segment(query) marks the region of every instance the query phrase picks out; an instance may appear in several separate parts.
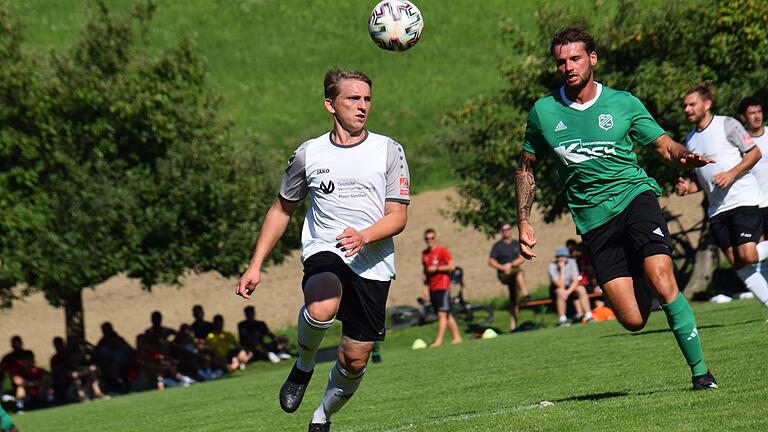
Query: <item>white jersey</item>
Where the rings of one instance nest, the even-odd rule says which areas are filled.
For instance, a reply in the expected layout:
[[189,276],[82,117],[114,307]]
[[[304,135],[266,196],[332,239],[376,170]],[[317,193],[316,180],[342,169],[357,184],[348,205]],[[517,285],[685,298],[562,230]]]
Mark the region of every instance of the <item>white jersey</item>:
[[340,256],[355,273],[366,279],[388,281],[395,277],[394,245],[392,238],[387,238],[368,244],[359,252],[351,257],[344,257],[346,252],[337,247],[337,238],[348,226],[359,231],[369,227],[384,217],[386,200],[410,204],[409,188],[410,178],[403,147],[388,137],[366,131],[366,136],[360,143],[350,146],[342,146],[333,142],[329,133],[307,141],[300,145],[290,158],[280,186],[280,195],[288,201],[298,201],[311,194],[311,206],[307,212],[302,231],[302,261],[319,252],[330,251]]
[[763,197],[759,207],[763,208],[768,207],[768,133],[766,133],[764,128],[763,134],[757,137],[752,137],[752,139],[759,148],[762,154],[761,158],[751,171],[756,178],[761,189]]
[[703,155],[717,162],[695,169],[701,187],[707,195],[709,200],[708,216],[712,217],[727,210],[743,206],[757,206],[762,199],[756,178],[750,171],[737,178],[729,188],[721,189],[714,186],[713,178],[716,174],[729,170],[742,161],[742,154],[752,150],[755,144],[742,125],[735,118],[716,115],[705,129],[701,130],[694,129],[687,136],[686,144],[689,150]]

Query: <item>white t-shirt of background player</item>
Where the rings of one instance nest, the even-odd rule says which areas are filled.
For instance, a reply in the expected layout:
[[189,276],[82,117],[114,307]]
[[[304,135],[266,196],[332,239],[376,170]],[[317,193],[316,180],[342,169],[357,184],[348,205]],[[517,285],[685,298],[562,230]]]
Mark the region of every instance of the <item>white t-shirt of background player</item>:
[[359,231],[369,227],[384,217],[385,201],[393,201],[408,204],[410,200],[409,190],[410,180],[409,171],[403,147],[388,137],[366,131],[366,136],[360,143],[350,146],[342,146],[333,142],[329,133],[307,141],[300,145],[291,157],[282,179],[279,193],[285,200],[298,201],[311,193],[311,205],[307,212],[302,231],[302,261],[319,252],[328,251],[339,255],[355,273],[366,279],[382,281],[389,281],[395,277],[394,244],[392,238],[387,238],[365,245],[361,251],[351,257],[344,257],[346,252],[337,247],[337,238],[348,226]]
[[708,216],[712,217],[727,210],[742,206],[758,206],[762,198],[755,176],[749,172],[737,178],[729,188],[723,189],[714,186],[713,179],[716,174],[729,170],[742,161],[742,155],[756,147],[754,142],[741,124],[735,118],[716,115],[708,126],[701,131],[694,129],[688,135],[686,143],[689,150],[703,155],[717,162],[695,169],[700,185],[708,196],[709,201]]
[[762,200],[759,206],[762,208],[768,207],[768,133],[766,133],[764,128],[764,131],[762,135],[752,138],[755,143],[759,148],[762,154],[761,158],[751,170],[757,181],[762,193]]

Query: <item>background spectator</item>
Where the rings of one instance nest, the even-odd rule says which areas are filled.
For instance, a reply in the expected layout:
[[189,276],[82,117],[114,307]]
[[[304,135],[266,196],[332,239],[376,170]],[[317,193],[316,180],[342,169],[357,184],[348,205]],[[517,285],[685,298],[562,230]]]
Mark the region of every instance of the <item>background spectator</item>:
[[554,262],[550,263],[548,271],[551,283],[551,291],[555,298],[556,307],[559,318],[559,325],[563,326],[568,324],[566,313],[567,301],[572,294],[576,293],[578,300],[583,311],[583,316],[576,315],[577,321],[583,318],[589,321],[593,321],[591,310],[588,297],[585,288],[579,284],[579,271],[575,260],[571,258],[568,248],[561,247],[556,250]]
[[[15,395],[17,410],[23,410],[32,405],[48,405],[54,401],[51,375],[43,370],[35,366],[35,360],[33,352],[23,348],[23,342],[20,336],[12,336],[11,342],[12,351],[4,356],[0,362],[0,372],[8,375]],[[0,375],[0,381],[2,381],[2,375]]]
[[274,363],[279,363],[281,359],[289,359],[292,357],[287,352],[287,338],[274,335],[265,322],[255,319],[255,308],[252,306],[245,306],[244,311],[245,319],[238,323],[238,333],[241,345],[254,354],[254,358],[262,360],[268,360]]
[[208,335],[213,332],[213,324],[210,322],[204,320],[204,311],[202,305],[194,305],[192,311],[193,316],[194,320],[190,327],[192,331],[196,338],[205,341]]
[[429,347],[438,347],[442,345],[445,331],[449,329],[452,335],[452,343],[456,344],[462,341],[456,320],[451,313],[450,291],[451,273],[456,267],[451,255],[447,248],[437,243],[435,229],[430,228],[424,231],[424,239],[427,246],[422,252],[421,258],[423,267],[425,299],[429,299],[438,315],[438,331],[434,341]]
[[101,372],[102,381],[108,391],[124,393],[130,390],[129,377],[129,371],[131,360],[134,356],[134,349],[119,335],[115,331],[110,322],[105,322],[101,325],[102,337],[97,344],[94,353],[94,359]]
[[239,369],[244,369],[253,356],[253,353],[245,349],[239,344],[233,333],[224,330],[224,320],[222,315],[215,315],[213,323],[214,329],[212,333],[210,333],[206,339],[207,346],[219,356],[225,358],[228,362],[229,371],[233,371]]
[[492,247],[488,261],[489,265],[497,270],[497,276],[500,281],[507,286],[509,294],[510,331],[514,331],[517,326],[517,317],[519,312],[518,297],[522,302],[531,299],[525,284],[524,272],[522,266],[525,260],[520,254],[519,242],[513,238],[512,226],[509,224],[502,224],[501,231],[502,238],[497,242]]

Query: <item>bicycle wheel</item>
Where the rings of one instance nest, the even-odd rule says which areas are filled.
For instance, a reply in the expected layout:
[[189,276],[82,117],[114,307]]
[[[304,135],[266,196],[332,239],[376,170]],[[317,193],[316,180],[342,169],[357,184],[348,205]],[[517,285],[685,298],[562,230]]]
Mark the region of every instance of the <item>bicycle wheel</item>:
[[421,312],[419,308],[406,305],[388,307],[385,312],[385,325],[388,330],[396,330],[413,326],[419,323],[421,316]]
[[454,316],[457,321],[464,324],[471,325],[473,324],[483,326],[488,326],[494,321],[495,311],[491,306],[483,305],[475,305],[467,303],[463,308],[454,311]]
[[692,245],[683,239],[673,235],[671,238],[672,252],[671,256],[674,266],[674,272],[677,283],[681,290],[685,287],[692,273],[695,262],[695,256],[696,252]]

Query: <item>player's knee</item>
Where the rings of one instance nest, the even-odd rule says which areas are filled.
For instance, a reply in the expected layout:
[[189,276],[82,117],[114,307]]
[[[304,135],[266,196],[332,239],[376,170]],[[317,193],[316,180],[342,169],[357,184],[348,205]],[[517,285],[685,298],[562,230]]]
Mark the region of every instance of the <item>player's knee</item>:
[[632,332],[636,332],[641,330],[645,327],[646,321],[642,319],[639,315],[638,317],[628,317],[620,318],[619,320],[623,327],[628,330]]
[[306,307],[307,312],[312,319],[318,321],[322,322],[326,322],[331,320],[335,318],[336,312],[336,308],[328,302],[317,301],[309,304]]

